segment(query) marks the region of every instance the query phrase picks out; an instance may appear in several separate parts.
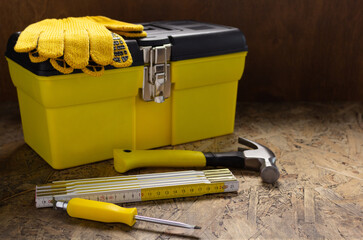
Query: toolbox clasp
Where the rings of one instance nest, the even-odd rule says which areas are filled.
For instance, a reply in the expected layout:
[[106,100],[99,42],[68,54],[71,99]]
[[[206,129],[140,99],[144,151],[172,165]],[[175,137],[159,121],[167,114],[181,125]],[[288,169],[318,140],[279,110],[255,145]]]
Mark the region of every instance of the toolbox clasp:
[[166,99],[170,97],[171,88],[170,69],[171,44],[164,44],[163,46],[149,47],[151,46],[142,47],[144,62],[145,63],[144,72],[143,86],[142,93],[144,101],[153,101],[158,103],[162,103]]

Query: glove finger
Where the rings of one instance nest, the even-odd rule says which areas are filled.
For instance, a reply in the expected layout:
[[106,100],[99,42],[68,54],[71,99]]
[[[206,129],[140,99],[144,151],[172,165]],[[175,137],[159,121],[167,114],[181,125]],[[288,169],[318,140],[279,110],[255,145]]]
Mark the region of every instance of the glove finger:
[[102,16],[89,16],[91,17],[87,17],[87,18],[103,25],[107,28],[111,30],[130,31],[143,31],[143,26],[140,24],[133,24],[116,20],[112,19]]
[[103,66],[111,64],[113,59],[113,40],[111,32],[108,30],[103,26],[98,24],[95,24],[87,27],[89,28],[87,29],[89,38],[90,48],[90,55],[93,61],[100,65],[104,65]]
[[148,36],[146,35],[148,34],[144,31],[138,32],[133,32],[117,31],[112,31],[122,36],[129,38],[140,38]]
[[67,21],[67,29],[65,33],[64,40],[65,43],[64,48],[64,58],[67,63],[73,68],[77,69],[81,69],[87,66],[89,62],[89,38],[88,33],[83,26],[81,26],[79,22],[74,19],[70,18]]
[[60,72],[66,74],[72,73],[74,69],[67,64],[64,59],[58,58],[54,59],[50,59],[50,62],[53,67]]
[[96,65],[89,65],[81,70],[83,71],[83,72],[89,75],[97,77],[103,75],[104,71],[104,66]]
[[33,51],[29,52],[29,59],[32,61],[30,62],[37,63],[43,62],[49,59],[45,57],[39,55],[38,51],[35,48]]
[[123,38],[117,34],[116,33],[112,33],[114,46],[114,53],[113,62],[110,64],[116,67],[127,67],[131,65],[133,61],[132,58],[132,57],[126,44]]
[[40,55],[45,57],[52,58],[56,58],[62,56],[64,51],[64,30],[63,21],[61,20],[53,19],[49,19],[52,20],[40,34],[38,41],[38,45],[37,49]]
[[38,40],[40,34],[43,29],[42,23],[46,22],[46,20],[43,20],[43,21],[36,23],[30,25],[21,32],[15,46],[14,45],[14,50],[17,52],[29,52],[37,48]]

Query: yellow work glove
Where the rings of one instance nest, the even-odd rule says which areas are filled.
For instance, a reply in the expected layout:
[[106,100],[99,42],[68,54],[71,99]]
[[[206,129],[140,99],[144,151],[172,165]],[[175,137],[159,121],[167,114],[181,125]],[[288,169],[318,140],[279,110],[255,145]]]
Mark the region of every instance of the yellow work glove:
[[[132,62],[132,58],[127,46],[125,42],[122,37],[117,34],[112,33],[113,41],[113,57],[114,55],[113,62],[110,64],[118,68],[131,66]],[[93,76],[101,76],[104,72],[104,66],[98,64],[90,58],[88,65],[84,68],[82,68],[82,71],[87,74]],[[74,69],[68,65],[64,58],[57,58],[55,59],[50,59],[51,65],[60,72],[67,74],[73,72]],[[30,56],[33,54],[31,52]]]
[[47,19],[30,25],[21,33],[17,42],[14,48],[15,52],[29,52],[30,60],[34,62],[46,61],[49,57],[52,65],[59,71],[65,73],[69,73],[76,69],[81,69],[86,73],[97,76],[103,73],[103,66],[111,64],[116,67],[126,67],[132,65],[132,58],[126,44],[121,36],[111,32],[102,24],[87,18],[68,18],[64,19]]
[[90,17],[85,17],[87,18],[103,25],[108,29],[122,36],[129,37],[147,37],[147,32],[143,31],[144,27],[140,24],[133,24],[116,20],[111,19],[103,16],[88,16]]

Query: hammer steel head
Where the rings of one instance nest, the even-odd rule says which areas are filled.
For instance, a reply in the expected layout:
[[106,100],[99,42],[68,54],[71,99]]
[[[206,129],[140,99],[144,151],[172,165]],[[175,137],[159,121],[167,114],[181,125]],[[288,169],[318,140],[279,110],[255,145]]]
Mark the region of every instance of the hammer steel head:
[[239,137],[238,140],[239,143],[253,149],[239,148],[238,147],[238,151],[242,152],[243,156],[245,160],[245,166],[247,169],[260,170],[260,175],[263,181],[267,183],[273,183],[277,181],[280,175],[278,168],[276,166],[276,157],[274,153],[268,148],[262,145],[252,141],[245,138]]

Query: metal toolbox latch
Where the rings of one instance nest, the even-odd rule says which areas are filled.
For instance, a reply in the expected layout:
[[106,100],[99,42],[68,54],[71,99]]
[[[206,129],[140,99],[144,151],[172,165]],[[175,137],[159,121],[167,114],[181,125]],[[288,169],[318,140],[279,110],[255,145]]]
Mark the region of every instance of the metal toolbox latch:
[[170,97],[171,88],[170,71],[171,44],[164,44],[163,46],[149,47],[140,47],[143,52],[144,64],[145,62],[144,73],[143,86],[142,93],[144,101],[153,101],[158,103],[162,103],[166,99]]

